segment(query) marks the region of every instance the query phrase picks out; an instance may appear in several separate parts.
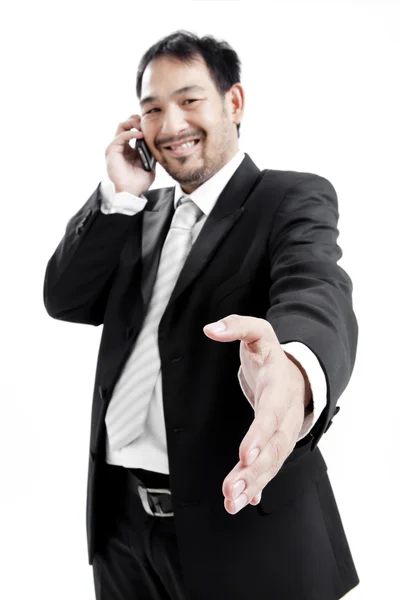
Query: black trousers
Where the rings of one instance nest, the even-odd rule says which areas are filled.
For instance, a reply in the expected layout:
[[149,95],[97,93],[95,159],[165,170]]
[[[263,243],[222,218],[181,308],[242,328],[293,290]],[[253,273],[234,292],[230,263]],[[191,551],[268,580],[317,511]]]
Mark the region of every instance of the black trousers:
[[[104,538],[93,558],[93,571],[96,600],[186,600],[182,579],[175,530],[175,517],[158,517],[147,514],[139,497],[135,492],[135,481],[129,470],[118,466],[105,465],[104,469],[108,480],[108,491],[118,496],[118,502],[113,503],[113,514],[108,514]],[[139,470],[134,470],[147,487],[168,487],[168,476]]]

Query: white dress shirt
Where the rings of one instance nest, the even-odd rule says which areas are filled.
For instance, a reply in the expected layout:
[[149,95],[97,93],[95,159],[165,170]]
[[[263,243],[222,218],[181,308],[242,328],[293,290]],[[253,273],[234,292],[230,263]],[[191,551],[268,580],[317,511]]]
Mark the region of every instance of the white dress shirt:
[[[160,371],[150,403],[146,424],[142,434],[122,449],[114,451],[110,450],[108,438],[106,434],[106,461],[111,464],[132,468],[138,468],[168,474],[169,470],[162,393],[162,375]],[[303,343],[295,341],[280,345],[283,349],[292,355],[302,366],[307,374],[311,386],[313,409],[305,418],[298,439],[305,437],[320,416],[327,402],[327,385],[324,373],[315,354]],[[201,210],[203,214],[192,230],[192,245],[223,190],[245,157],[244,153],[239,150],[235,156],[214,175],[189,195]],[[126,192],[115,192],[115,187],[112,181],[106,177],[101,181],[100,189],[102,198],[101,203],[101,211],[105,214],[120,213],[131,216],[144,209],[147,200],[144,196],[138,197]],[[238,381],[244,395],[253,407],[253,394],[239,368]],[[185,193],[178,182],[175,187],[174,204],[175,209],[179,199]]]

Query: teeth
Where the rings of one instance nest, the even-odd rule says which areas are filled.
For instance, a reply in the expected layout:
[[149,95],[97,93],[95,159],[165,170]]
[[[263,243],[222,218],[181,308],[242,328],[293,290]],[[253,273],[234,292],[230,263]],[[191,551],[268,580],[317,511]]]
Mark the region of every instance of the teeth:
[[193,140],[194,141],[184,143],[179,145],[171,146],[170,148],[173,150],[175,150],[179,148],[189,148],[195,145],[195,141]]

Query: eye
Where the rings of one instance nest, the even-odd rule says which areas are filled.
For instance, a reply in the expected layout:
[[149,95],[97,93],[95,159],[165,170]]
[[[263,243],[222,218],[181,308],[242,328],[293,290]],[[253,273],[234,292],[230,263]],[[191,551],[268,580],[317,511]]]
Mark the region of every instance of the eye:
[[151,111],[157,110],[161,110],[157,108],[153,108],[151,109],[144,114],[150,114],[153,112]]
[[188,99],[184,101],[184,103],[186,102],[190,102],[190,103],[198,101],[198,99]]

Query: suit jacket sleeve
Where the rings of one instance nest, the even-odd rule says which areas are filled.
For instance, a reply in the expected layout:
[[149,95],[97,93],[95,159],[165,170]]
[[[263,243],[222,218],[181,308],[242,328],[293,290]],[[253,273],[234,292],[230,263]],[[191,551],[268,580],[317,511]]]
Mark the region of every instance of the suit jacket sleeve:
[[43,294],[45,307],[49,315],[57,319],[84,324],[99,325],[103,323],[105,309],[114,274],[118,265],[122,249],[128,235],[137,233],[138,245],[138,252],[140,252],[140,228],[141,210],[148,200],[138,198],[137,215],[131,216],[119,213],[106,214],[101,210],[106,203],[102,193],[104,182],[100,182],[96,189],[84,205],[67,223],[65,234],[48,262],[45,273]]
[[336,403],[348,384],[354,367],[358,335],[358,325],[352,306],[352,282],[349,276],[337,263],[343,254],[337,242],[338,234],[338,200],[335,190],[329,181],[316,175],[302,174],[286,192],[278,207],[272,228],[269,245],[270,265],[270,307],[266,315],[281,344],[295,341],[302,342],[315,354],[325,374],[327,385],[327,404],[313,430],[297,445],[302,445],[312,440],[311,449],[315,448],[321,436],[326,432],[339,408]]

